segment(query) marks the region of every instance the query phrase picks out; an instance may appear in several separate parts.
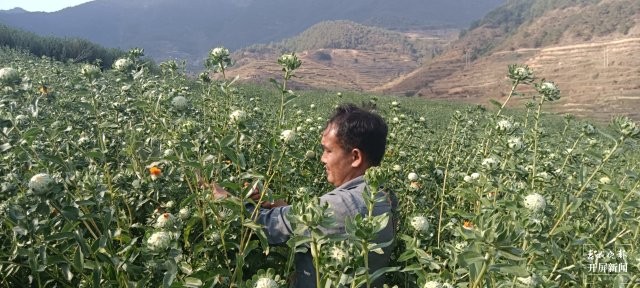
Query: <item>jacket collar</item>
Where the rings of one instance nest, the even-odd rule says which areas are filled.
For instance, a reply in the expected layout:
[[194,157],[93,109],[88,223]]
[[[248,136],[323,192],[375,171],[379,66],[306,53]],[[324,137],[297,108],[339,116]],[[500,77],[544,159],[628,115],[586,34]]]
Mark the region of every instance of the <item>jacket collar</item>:
[[344,183],[340,186],[335,189],[337,190],[341,190],[339,189],[347,190],[351,189],[364,183],[364,175],[362,175],[348,181]]

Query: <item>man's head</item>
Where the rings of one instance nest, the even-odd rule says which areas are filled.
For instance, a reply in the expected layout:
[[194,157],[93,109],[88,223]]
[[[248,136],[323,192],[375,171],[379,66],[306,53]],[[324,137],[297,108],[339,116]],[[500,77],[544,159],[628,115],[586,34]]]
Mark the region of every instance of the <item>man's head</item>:
[[336,108],[335,112],[328,122],[322,136],[321,142],[323,149],[323,154],[321,160],[326,169],[328,181],[335,186],[339,186],[352,179],[364,174],[367,168],[380,165],[386,148],[387,126],[383,119],[378,115],[360,108],[352,104],[346,104]]

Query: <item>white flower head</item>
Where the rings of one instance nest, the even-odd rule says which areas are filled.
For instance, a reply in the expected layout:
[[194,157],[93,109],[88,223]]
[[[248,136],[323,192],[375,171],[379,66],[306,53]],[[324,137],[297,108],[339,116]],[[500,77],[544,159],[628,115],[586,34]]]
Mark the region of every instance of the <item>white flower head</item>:
[[20,84],[21,80],[21,78],[17,70],[11,67],[6,67],[1,69],[0,70],[0,87],[5,86],[11,86],[15,85]]
[[392,170],[397,171],[401,171],[401,166],[396,164],[392,167]]
[[491,157],[483,159],[481,165],[485,167],[486,169],[491,170],[495,169],[499,165],[499,161],[496,159],[492,157]]
[[82,66],[81,70],[81,74],[87,78],[91,79],[96,78],[100,75],[101,71],[100,68],[94,65],[88,64],[86,64]]
[[342,262],[346,260],[348,255],[347,254],[343,249],[337,246],[333,246],[330,251],[330,257],[336,261],[341,263]]
[[394,117],[392,120],[393,123],[399,123],[400,121],[401,120],[397,117]]
[[534,274],[535,275],[533,275],[526,277],[517,277],[517,280],[521,283],[528,286],[529,287],[534,287],[538,285],[540,281],[539,280],[538,276]]
[[400,104],[396,101],[392,101],[391,105],[394,107],[398,107],[399,105]]
[[242,110],[236,110],[232,112],[229,117],[232,123],[237,124],[239,124],[245,121],[246,119],[246,112],[245,112]]
[[410,173],[409,173],[407,177],[408,177],[408,180],[413,181],[417,181],[419,177],[416,173],[412,172]]
[[509,132],[513,129],[513,125],[509,120],[505,119],[502,119],[497,122],[496,127],[497,130],[503,132]]
[[520,137],[512,137],[508,139],[508,147],[513,151],[517,151],[521,150],[524,146],[524,145]]
[[257,280],[254,285],[254,288],[275,288],[279,287],[278,283],[274,280],[270,278],[264,277],[262,277]]
[[28,185],[34,193],[39,194],[45,193],[53,182],[53,180],[48,174],[44,173],[40,173],[33,176],[30,180]]
[[292,142],[295,138],[295,132],[292,130],[283,130],[280,136],[280,140],[284,142],[284,143],[288,143]]
[[229,51],[227,48],[221,47],[216,47],[211,50],[210,53],[211,56],[217,58],[221,58],[228,57],[229,55]]
[[172,228],[170,227],[174,225],[176,219],[175,218],[172,214],[167,212],[162,214],[157,218],[156,223],[154,226],[156,228]]
[[424,288],[442,288],[442,284],[436,281],[427,281],[423,287]]
[[122,72],[126,72],[132,65],[133,67],[133,62],[131,59],[127,58],[120,58],[113,63],[113,68],[118,71]]
[[429,223],[427,218],[423,216],[413,216],[410,221],[410,225],[418,232],[423,233],[421,232],[426,232],[429,228]]
[[189,218],[190,216],[190,211],[188,207],[184,207],[180,209],[178,215],[180,219],[185,220]]
[[171,237],[171,233],[163,231],[157,231],[159,232],[154,232],[147,240],[147,246],[150,250],[157,251],[165,250],[166,249],[170,246],[172,238]]
[[173,107],[179,110],[182,110],[187,108],[188,106],[188,100],[183,96],[177,96],[173,98],[171,102]]
[[310,159],[315,158],[316,154],[314,151],[308,150],[307,152],[306,150],[305,157],[306,159]]
[[524,207],[535,213],[542,212],[546,207],[546,202],[545,198],[541,195],[537,193],[533,193],[525,197],[524,202]]
[[611,182],[610,178],[606,176],[604,176],[600,178],[599,181],[602,184],[610,184]]

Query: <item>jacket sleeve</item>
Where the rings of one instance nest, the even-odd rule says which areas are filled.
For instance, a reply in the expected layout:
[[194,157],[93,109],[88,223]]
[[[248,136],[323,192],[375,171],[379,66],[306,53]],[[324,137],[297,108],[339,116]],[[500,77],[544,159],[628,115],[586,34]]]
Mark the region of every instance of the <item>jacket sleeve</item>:
[[[263,229],[267,237],[269,244],[275,245],[284,244],[293,234],[293,230],[287,216],[292,206],[287,205],[270,209],[260,208],[258,214],[254,220],[257,223],[263,226]],[[245,207],[250,214],[254,211],[255,207],[253,204],[246,204]]]

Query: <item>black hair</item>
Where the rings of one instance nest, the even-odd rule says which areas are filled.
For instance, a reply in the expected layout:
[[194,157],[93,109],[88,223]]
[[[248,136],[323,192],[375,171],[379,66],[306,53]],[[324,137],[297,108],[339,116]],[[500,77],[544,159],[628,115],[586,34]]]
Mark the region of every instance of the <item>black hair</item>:
[[326,127],[334,125],[336,129],[336,135],[341,147],[347,151],[357,148],[362,151],[365,156],[365,160],[372,166],[378,166],[382,160],[385,152],[388,129],[387,125],[380,115],[356,106],[355,104],[347,103],[339,106],[335,109],[334,113],[327,123]]

